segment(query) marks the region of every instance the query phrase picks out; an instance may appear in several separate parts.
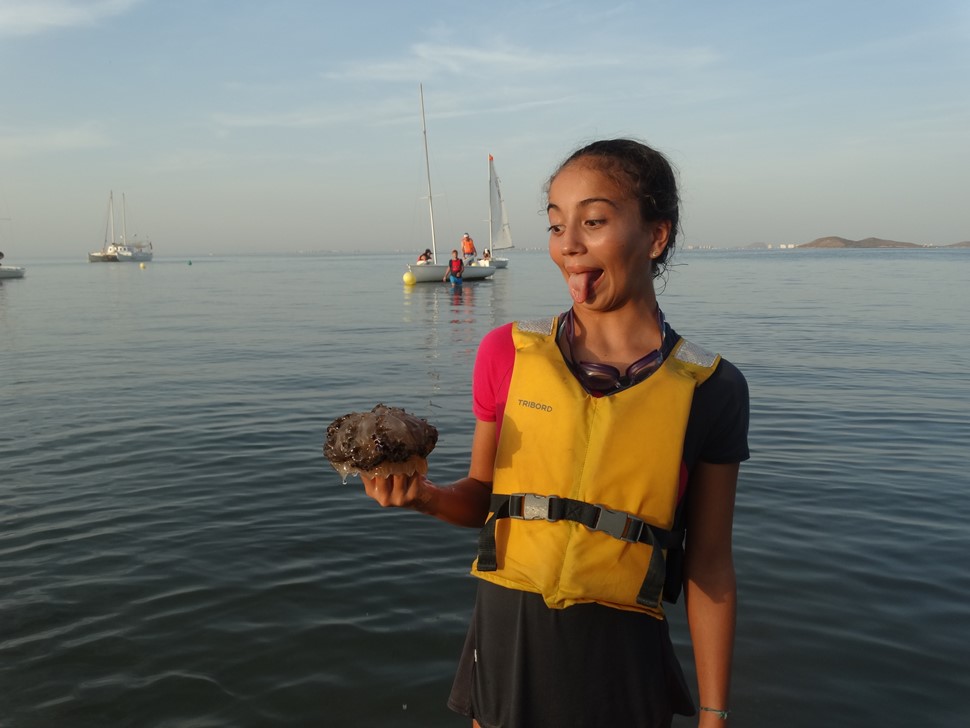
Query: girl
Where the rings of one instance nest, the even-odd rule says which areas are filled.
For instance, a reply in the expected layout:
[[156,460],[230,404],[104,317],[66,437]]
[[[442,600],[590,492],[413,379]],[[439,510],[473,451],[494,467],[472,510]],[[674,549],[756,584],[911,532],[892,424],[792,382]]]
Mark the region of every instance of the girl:
[[743,376],[731,363],[678,336],[657,304],[653,280],[663,273],[676,242],[680,201],[672,168],[661,154],[637,141],[621,139],[596,142],[574,152],[548,182],[549,254],[562,275],[573,304],[553,319],[509,323],[487,334],[480,346],[474,371],[473,404],[476,420],[469,476],[449,485],[436,485],[422,476],[364,479],[366,493],[384,506],[410,507],[451,523],[482,528],[472,574],[480,578],[475,609],[448,705],[480,728],[670,726],[674,712],[692,716],[696,711],[670,640],[663,605],[684,593],[698,680],[699,726],[727,726],[736,596],[731,537],[738,464],[747,458],[748,392]]

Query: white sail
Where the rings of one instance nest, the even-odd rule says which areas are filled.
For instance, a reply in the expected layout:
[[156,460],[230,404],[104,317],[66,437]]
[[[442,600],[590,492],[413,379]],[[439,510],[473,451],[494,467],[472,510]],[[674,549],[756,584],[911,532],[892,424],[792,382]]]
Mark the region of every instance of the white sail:
[[513,247],[510,228],[507,214],[501,192],[499,179],[495,171],[494,160],[493,156],[489,153],[488,158],[489,184],[489,243],[485,256],[478,261],[478,265],[486,266],[498,269],[507,268],[509,264],[509,259],[495,254],[499,250],[509,249]]
[[489,187],[490,209],[489,217],[490,229],[489,247],[491,251],[513,248],[509,222],[501,192],[499,179],[495,171],[493,155],[489,155]]

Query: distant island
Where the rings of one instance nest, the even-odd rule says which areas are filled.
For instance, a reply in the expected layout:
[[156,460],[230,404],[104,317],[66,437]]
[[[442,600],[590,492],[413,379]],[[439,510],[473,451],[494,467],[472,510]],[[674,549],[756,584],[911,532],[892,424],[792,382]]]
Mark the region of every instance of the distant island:
[[[917,248],[921,250],[946,250],[954,248],[970,248],[970,240],[966,240],[961,243],[953,243],[949,245],[934,245],[915,243],[904,243],[897,240],[884,240],[880,238],[866,238],[862,240],[851,240],[833,235],[823,238],[818,238],[809,243],[750,243],[741,247],[740,250],[790,250],[796,248],[826,248],[830,250],[863,250],[867,248]],[[713,250],[712,246],[695,244],[686,246],[688,250]]]
[[836,236],[822,237],[795,247],[802,248],[827,248],[832,249],[839,248],[854,249],[877,248],[970,248],[970,241],[966,241],[948,245],[938,246],[888,240],[870,237],[862,240],[851,240]]

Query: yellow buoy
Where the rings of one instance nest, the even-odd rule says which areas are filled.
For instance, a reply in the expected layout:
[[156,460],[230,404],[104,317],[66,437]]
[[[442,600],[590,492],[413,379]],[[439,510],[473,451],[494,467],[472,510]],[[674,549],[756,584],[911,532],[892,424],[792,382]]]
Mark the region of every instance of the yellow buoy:
[[146,267],[144,262],[140,263],[140,269],[145,269]]
[[403,279],[404,283],[408,285],[413,285],[416,283],[416,279],[414,275],[411,271],[404,272]]

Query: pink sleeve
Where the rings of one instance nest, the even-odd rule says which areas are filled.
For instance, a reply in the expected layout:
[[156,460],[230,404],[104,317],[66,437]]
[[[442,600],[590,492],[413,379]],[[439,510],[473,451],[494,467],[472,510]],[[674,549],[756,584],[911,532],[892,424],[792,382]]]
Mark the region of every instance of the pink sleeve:
[[489,422],[497,422],[500,429],[509,390],[509,386],[515,357],[515,350],[511,332],[513,324],[509,323],[491,331],[482,338],[476,357],[473,378],[473,411],[477,419]]

